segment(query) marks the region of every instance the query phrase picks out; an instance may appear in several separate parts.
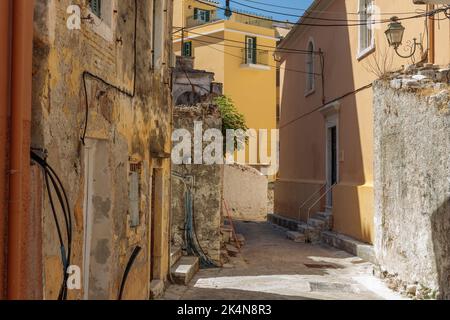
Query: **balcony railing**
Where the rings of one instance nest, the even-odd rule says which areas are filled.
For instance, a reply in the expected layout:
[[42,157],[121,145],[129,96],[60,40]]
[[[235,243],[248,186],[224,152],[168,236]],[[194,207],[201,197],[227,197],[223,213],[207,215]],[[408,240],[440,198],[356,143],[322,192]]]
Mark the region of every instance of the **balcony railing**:
[[191,16],[186,19],[186,27],[189,28],[190,28],[202,25],[209,23],[215,22],[220,20],[222,20],[218,18],[214,16],[213,16],[208,19],[202,19],[199,17],[198,17]]
[[244,65],[254,65],[269,66],[269,51],[267,50],[251,49],[241,49],[242,63]]

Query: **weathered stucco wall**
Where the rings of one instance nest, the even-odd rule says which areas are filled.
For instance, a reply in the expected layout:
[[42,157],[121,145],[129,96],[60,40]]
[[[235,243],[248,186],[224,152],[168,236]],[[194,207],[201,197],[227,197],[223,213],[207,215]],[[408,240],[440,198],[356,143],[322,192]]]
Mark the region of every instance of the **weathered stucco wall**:
[[[68,5],[80,4],[82,17],[88,17],[88,1],[50,0],[37,0],[35,10],[32,146],[48,150],[48,163],[55,169],[67,191],[73,217],[73,238],[71,264],[79,266],[82,271],[82,289],[69,291],[69,299],[117,299],[123,272],[133,250],[137,245],[142,248],[128,276],[123,298],[145,299],[149,297],[150,273],[153,279],[165,280],[168,270],[168,221],[170,205],[170,161],[171,107],[169,59],[171,50],[170,32],[172,10],[171,1],[161,1],[164,5],[159,16],[162,32],[165,37],[160,44],[162,56],[152,60],[152,14],[151,1],[112,1],[110,30],[105,30],[107,20],[93,23],[83,19],[80,30],[69,30],[66,25]],[[61,285],[62,270],[58,238],[47,194],[43,206],[43,230],[44,298],[56,299]],[[130,171],[138,171],[139,181],[137,196],[139,220],[137,225],[131,225],[130,184]],[[88,115],[85,144],[80,140],[84,132],[86,115]],[[159,183],[152,191],[152,183],[159,178],[165,183]],[[83,80],[84,71],[96,76],[85,76],[85,88]],[[63,239],[67,238],[63,227]],[[158,171],[160,178],[153,176]],[[85,287],[89,280],[89,290]]]
[[268,207],[268,178],[252,167],[239,165],[226,165],[224,168],[224,198],[233,217],[234,218],[246,220],[251,220],[266,219]]
[[[441,83],[435,83],[429,78],[422,76],[413,79],[400,75],[391,81],[379,81],[375,83],[374,90],[375,150],[375,216],[376,238],[375,249],[380,266],[386,273],[397,276],[402,285],[417,285],[417,295],[423,298],[423,292],[432,297],[438,292],[437,298],[450,298],[450,104],[450,97],[448,89],[448,77],[441,77],[445,72],[439,75]],[[420,73],[430,75],[439,74],[434,71]]]
[[[223,165],[193,165],[173,165],[173,171],[178,174],[187,177],[193,177],[193,207],[196,232],[200,245],[207,256],[213,260],[217,264],[221,264],[221,237],[220,230],[222,219],[223,177]],[[221,131],[222,127],[222,122],[220,114],[216,106],[208,104],[200,104],[193,106],[179,106],[174,108],[174,129],[187,129],[191,134],[193,140],[194,136],[194,121],[203,121],[203,131],[210,129],[217,129]],[[173,179],[172,190],[172,240],[175,245],[179,245],[186,249],[184,230],[186,215],[185,195],[186,189],[183,183],[178,179]]]

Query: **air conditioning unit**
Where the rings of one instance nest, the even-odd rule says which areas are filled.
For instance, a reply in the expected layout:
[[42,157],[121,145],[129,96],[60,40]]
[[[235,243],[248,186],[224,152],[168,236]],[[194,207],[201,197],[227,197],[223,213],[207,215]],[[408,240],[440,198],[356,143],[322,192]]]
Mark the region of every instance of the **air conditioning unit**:
[[446,4],[450,5],[450,0],[413,0],[413,3],[416,4]]

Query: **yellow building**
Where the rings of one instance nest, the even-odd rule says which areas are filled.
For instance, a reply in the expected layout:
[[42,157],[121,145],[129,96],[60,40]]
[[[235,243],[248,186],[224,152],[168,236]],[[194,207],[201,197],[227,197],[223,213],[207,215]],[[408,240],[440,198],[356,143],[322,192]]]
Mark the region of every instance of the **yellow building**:
[[[411,1],[367,0],[315,0],[305,15],[280,44],[280,48],[286,48],[309,51],[306,55],[281,52],[281,81],[280,158],[280,169],[275,194],[275,212],[282,217],[304,221],[318,211],[325,210],[325,215],[332,214],[334,231],[371,244],[375,240],[374,226],[374,190],[373,186],[374,168],[372,82],[386,73],[399,70],[404,66],[422,61],[443,66],[448,66],[450,47],[450,28],[449,21],[442,12],[433,19],[413,13],[432,9],[424,5],[416,5]],[[385,34],[392,12],[398,15],[404,28],[403,44],[398,50],[399,54],[408,55],[412,49],[407,45],[415,38],[419,44],[414,55],[407,59],[399,57],[388,43]],[[384,21],[377,24],[355,23],[355,19],[362,21]],[[295,73],[290,70],[304,70],[307,74]]]
[[266,129],[270,130],[276,128],[276,62],[273,56],[277,41],[276,32],[270,21],[259,18],[233,13],[230,19],[226,20],[217,18],[221,10],[219,3],[214,1],[174,0],[174,52],[179,55],[191,56],[195,58],[194,68],[215,72],[215,81],[223,84],[224,94],[232,99],[240,112],[244,114],[248,128],[256,129]]

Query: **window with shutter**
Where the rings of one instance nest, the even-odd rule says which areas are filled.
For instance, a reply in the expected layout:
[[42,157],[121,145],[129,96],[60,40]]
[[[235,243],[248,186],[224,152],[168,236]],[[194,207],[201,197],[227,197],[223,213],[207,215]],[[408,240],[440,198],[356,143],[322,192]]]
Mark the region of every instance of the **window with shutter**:
[[255,37],[251,37],[247,36],[246,39],[246,55],[245,59],[247,64],[257,64],[257,41]]
[[102,17],[101,12],[102,3],[100,2],[103,0],[90,0],[90,8],[93,13],[98,17],[100,18]]
[[183,52],[183,56],[188,57],[192,57],[192,42],[190,41],[184,43]]

